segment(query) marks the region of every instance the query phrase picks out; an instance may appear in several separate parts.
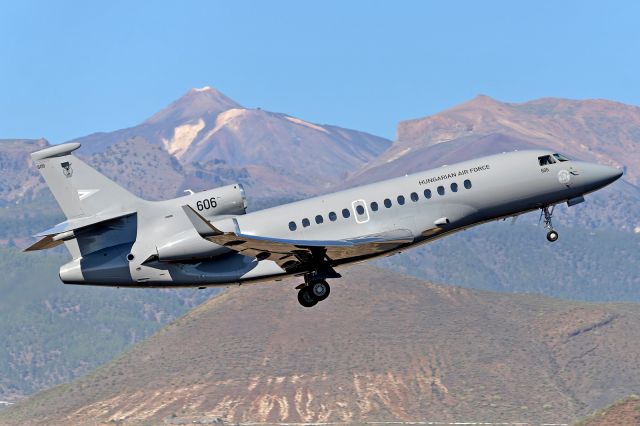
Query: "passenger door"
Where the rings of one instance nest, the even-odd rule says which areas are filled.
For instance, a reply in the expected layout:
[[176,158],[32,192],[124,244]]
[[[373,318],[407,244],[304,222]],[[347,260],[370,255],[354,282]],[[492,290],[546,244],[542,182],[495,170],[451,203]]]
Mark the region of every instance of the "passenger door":
[[370,218],[366,203],[364,200],[360,199],[361,200],[356,200],[352,202],[352,209],[356,222],[356,223],[360,224],[368,222]]

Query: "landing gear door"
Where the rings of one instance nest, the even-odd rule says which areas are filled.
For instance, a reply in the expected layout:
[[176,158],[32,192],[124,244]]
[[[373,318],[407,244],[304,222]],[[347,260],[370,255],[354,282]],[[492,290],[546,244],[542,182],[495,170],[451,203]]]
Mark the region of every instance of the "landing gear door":
[[365,223],[369,221],[369,214],[365,200],[356,200],[352,202],[352,208],[356,222],[356,223],[360,224]]

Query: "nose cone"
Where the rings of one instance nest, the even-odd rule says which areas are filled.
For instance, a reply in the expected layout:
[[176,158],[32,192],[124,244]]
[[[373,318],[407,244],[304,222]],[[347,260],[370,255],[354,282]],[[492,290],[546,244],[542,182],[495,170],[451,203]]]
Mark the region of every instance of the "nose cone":
[[585,175],[589,182],[590,186],[597,188],[603,187],[613,182],[618,179],[623,175],[623,171],[619,169],[613,167],[595,164],[588,164],[585,168]]
[[606,185],[613,182],[618,179],[623,175],[623,170],[608,166],[599,166],[603,169],[599,173],[601,177],[603,184]]

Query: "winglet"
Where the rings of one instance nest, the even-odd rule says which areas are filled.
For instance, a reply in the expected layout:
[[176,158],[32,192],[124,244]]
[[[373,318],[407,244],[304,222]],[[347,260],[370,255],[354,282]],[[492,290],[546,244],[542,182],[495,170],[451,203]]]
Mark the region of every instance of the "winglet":
[[198,213],[191,207],[188,205],[183,205],[182,208],[185,213],[191,222],[198,233],[203,237],[221,235],[225,233],[215,227],[207,220]]

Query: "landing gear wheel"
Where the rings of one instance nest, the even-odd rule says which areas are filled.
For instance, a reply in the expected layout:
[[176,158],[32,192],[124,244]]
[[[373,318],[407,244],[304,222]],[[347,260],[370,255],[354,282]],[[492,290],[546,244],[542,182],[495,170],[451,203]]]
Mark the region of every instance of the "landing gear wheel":
[[298,300],[300,304],[304,307],[312,307],[317,304],[318,300],[315,299],[312,294],[309,287],[305,286],[306,287],[301,288],[298,293]]
[[328,283],[323,280],[319,280],[321,281],[316,281],[310,284],[308,287],[311,294],[314,299],[319,302],[325,300],[329,296],[330,292],[330,287]]
[[541,209],[541,214],[540,219],[541,221],[544,215],[544,227],[548,232],[546,237],[549,242],[555,242],[559,236],[557,232],[553,229],[552,220],[553,212],[556,206],[553,206],[550,210],[548,206],[546,206]]

